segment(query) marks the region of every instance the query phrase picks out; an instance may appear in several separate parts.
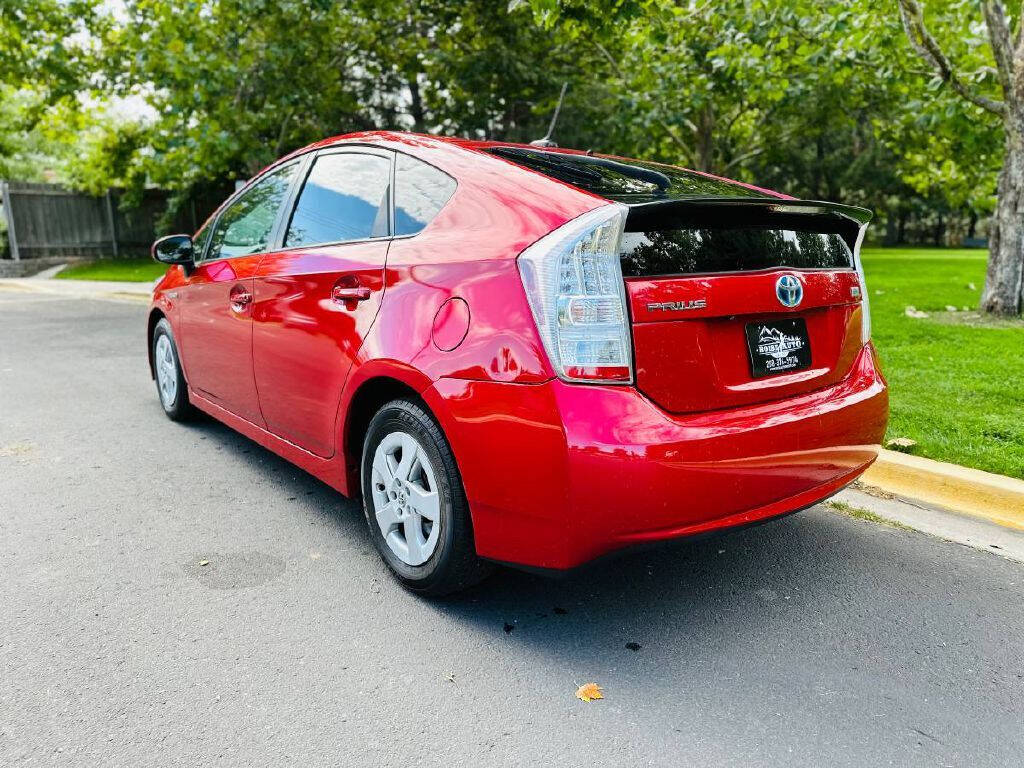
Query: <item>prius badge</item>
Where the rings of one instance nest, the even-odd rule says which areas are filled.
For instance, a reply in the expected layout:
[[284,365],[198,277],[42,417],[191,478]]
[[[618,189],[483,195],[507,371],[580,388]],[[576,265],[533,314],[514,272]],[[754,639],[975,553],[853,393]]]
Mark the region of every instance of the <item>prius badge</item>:
[[704,299],[693,299],[695,300],[664,302],[649,303],[645,306],[649,312],[661,311],[670,311],[693,310],[706,308],[708,302]]
[[784,274],[776,281],[775,288],[776,295],[781,304],[789,309],[795,307],[802,301],[803,289],[801,283],[794,275],[788,274]]

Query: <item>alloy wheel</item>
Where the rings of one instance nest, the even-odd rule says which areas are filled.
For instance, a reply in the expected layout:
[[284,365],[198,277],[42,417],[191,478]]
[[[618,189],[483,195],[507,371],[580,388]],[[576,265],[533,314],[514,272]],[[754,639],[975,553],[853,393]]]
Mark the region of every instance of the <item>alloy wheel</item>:
[[434,469],[424,448],[416,438],[404,432],[391,432],[382,439],[374,453],[371,474],[371,487],[375,517],[384,539],[391,551],[404,563],[411,566],[423,565],[437,549],[441,529],[440,498]]
[[177,368],[170,338],[165,334],[160,334],[156,342],[154,353],[154,363],[160,396],[163,406],[168,409],[173,407],[177,391]]

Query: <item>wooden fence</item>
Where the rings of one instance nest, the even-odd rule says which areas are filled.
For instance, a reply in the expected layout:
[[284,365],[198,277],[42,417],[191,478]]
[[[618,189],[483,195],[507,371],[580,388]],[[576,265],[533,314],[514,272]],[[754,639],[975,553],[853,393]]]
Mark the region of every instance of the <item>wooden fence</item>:
[[161,190],[146,190],[138,206],[121,206],[120,195],[114,190],[99,198],[72,191],[57,185],[20,182],[0,182],[0,196],[7,225],[8,257],[15,260],[54,257],[115,257],[145,255],[156,237],[171,232],[194,232],[230,190],[221,195],[210,195],[208,199],[191,199],[165,231],[156,224],[167,209],[168,193]]

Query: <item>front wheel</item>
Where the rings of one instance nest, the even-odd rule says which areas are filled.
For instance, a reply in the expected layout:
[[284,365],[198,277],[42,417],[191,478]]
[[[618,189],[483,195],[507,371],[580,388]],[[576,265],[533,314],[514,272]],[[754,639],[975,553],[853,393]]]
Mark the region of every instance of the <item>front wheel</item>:
[[430,415],[417,403],[405,399],[389,402],[378,411],[369,425],[363,447],[361,472],[364,510],[371,538],[390,569],[404,586],[421,594],[438,596],[462,590],[482,580],[491,569],[476,557],[468,506],[455,460],[447,440]]
[[186,420],[194,416],[195,411],[189,400],[187,388],[171,327],[166,318],[162,318],[155,326],[151,342],[152,349],[154,376],[161,405],[165,413],[171,420],[178,421]]

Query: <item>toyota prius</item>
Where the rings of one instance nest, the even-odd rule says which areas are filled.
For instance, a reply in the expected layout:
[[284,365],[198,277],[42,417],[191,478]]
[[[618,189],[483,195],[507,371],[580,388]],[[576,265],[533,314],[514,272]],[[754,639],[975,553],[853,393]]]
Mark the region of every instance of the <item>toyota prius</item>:
[[230,197],[195,235],[172,235],[154,243],[154,257],[171,266],[154,290],[147,331],[151,368],[162,408],[173,421],[203,411],[362,503],[371,539],[391,570],[411,591],[438,596],[478,582],[497,563],[559,573],[620,549],[761,522],[816,504],[853,481],[875,460],[888,418],[887,391],[871,341],[871,323],[859,248],[870,215],[864,209],[804,200],[678,167],[566,149],[373,131],[329,139],[284,156]]

